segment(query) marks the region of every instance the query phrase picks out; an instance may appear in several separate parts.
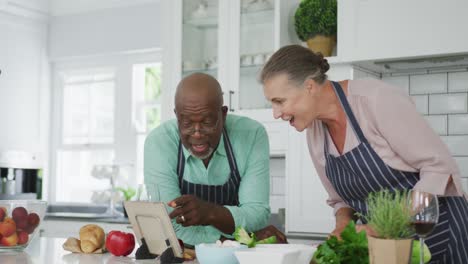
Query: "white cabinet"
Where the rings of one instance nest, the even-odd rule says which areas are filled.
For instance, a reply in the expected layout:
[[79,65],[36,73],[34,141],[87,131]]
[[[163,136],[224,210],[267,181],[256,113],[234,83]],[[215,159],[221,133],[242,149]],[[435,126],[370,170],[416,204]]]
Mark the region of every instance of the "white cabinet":
[[368,0],[339,0],[338,11],[338,44],[341,58],[346,61],[375,60],[393,59],[426,56],[433,56],[468,52],[468,34],[462,28],[468,24],[468,2],[456,0],[441,1],[437,0],[416,0],[412,1],[400,0],[389,1],[383,0],[372,1]]
[[279,121],[273,119],[270,104],[265,100],[262,88],[258,81],[258,74],[266,60],[273,52],[282,46],[291,43],[290,33],[292,14],[300,0],[289,1],[275,0],[244,0],[240,1],[218,0],[175,0],[161,2],[165,11],[163,20],[165,25],[170,25],[171,30],[165,30],[163,41],[163,52],[162,88],[164,101],[169,103],[163,107],[163,120],[173,117],[173,101],[174,91],[181,78],[195,72],[204,72],[217,78],[221,85],[224,95],[224,103],[229,106],[230,113],[248,116],[262,122],[266,127],[270,136],[271,154],[276,155],[284,155],[287,142],[285,138],[286,124],[274,124]]
[[289,146],[286,157],[286,232],[289,234],[325,234],[329,233],[333,230],[335,223],[333,213],[333,209],[326,204],[326,200],[328,196],[321,182],[310,157],[306,141],[305,133],[299,133],[290,129],[289,138]]
[[47,128],[47,105],[43,99],[47,98],[47,89],[43,82],[47,73],[46,44],[46,24],[6,14],[0,12],[0,32],[1,36],[0,47],[0,122],[3,128],[0,132],[0,150],[18,150],[38,152],[43,151]]

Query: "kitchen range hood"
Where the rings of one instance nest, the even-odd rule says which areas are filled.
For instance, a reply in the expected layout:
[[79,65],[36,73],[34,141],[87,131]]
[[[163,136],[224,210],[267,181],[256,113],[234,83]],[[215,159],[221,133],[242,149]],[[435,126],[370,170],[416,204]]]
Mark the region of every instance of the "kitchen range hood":
[[400,73],[423,72],[430,72],[456,70],[468,70],[468,54],[463,54],[457,55],[436,56],[417,58],[411,58],[369,61],[352,63],[361,68],[369,70],[376,73]]

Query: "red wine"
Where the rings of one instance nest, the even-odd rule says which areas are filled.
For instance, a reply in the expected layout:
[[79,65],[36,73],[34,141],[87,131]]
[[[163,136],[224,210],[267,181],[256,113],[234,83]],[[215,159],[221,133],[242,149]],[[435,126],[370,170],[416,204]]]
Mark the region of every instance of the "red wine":
[[411,225],[414,226],[415,230],[416,233],[420,236],[425,236],[432,232],[433,228],[435,227],[435,223],[434,222],[430,222],[416,221],[417,222],[412,222]]

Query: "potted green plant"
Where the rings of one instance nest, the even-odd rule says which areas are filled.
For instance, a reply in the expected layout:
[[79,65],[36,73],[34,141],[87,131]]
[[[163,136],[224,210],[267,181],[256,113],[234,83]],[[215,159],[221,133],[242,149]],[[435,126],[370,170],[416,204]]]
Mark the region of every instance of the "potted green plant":
[[409,263],[412,249],[412,236],[414,233],[410,223],[411,218],[410,211],[408,207],[407,195],[407,191],[401,191],[392,192],[388,190],[383,190],[378,192],[370,194],[367,200],[368,208],[368,213],[365,215],[360,215],[375,232],[377,237],[368,236],[369,254],[369,259],[370,263],[388,264]]
[[337,26],[337,0],[302,0],[299,5],[295,13],[295,30],[300,40],[306,41],[309,48],[315,52],[319,52],[326,56],[330,56],[334,47],[336,42]]

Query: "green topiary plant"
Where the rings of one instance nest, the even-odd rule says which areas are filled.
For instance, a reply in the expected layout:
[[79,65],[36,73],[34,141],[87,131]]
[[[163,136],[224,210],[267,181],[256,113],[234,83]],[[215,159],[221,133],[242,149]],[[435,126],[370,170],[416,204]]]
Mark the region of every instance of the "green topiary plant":
[[406,239],[411,237],[414,233],[410,224],[411,217],[407,200],[407,191],[401,191],[392,192],[388,190],[384,190],[370,194],[367,200],[368,206],[368,211],[367,215],[359,215],[367,221],[369,226],[377,233],[379,238],[388,239]]
[[311,38],[317,35],[332,36],[336,36],[337,30],[337,0],[302,0],[295,13],[295,30],[298,36],[302,41],[306,41]]

